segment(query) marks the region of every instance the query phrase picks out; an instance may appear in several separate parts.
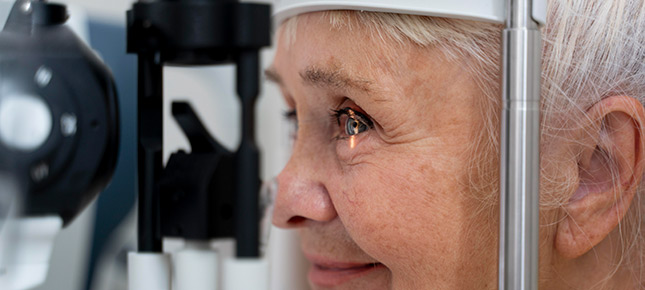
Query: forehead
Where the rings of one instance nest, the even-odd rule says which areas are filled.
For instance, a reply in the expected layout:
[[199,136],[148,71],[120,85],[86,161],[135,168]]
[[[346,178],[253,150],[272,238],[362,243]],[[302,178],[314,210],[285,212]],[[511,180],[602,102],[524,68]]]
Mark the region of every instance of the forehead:
[[[328,14],[323,12],[315,12],[297,16],[281,26],[278,32],[278,52],[275,59],[275,63],[285,62],[299,71],[303,71],[310,66],[325,67],[336,70],[342,70],[352,75],[359,72],[363,75],[378,75],[382,69],[389,73],[397,71],[397,65],[401,62],[395,56],[396,45],[391,40],[377,36],[378,32],[359,23],[351,14],[347,14],[347,18],[342,25],[332,24],[332,20]],[[372,72],[369,68],[378,70]]]

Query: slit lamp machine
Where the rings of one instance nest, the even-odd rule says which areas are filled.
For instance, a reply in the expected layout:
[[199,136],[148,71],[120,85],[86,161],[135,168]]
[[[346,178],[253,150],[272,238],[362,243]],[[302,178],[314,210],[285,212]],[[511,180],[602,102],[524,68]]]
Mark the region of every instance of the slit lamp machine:
[[[255,143],[255,106],[260,87],[260,50],[271,45],[271,6],[232,0],[139,0],[127,12],[127,52],[137,56],[138,70],[137,112],[138,248],[128,256],[129,290],[269,289],[269,267],[260,247],[261,221],[270,198],[261,194],[259,171],[260,154]],[[110,70],[93,51],[74,34],[65,23],[69,16],[65,5],[40,0],[17,0],[0,2],[0,94],[0,289],[28,289],[45,280],[53,236],[67,226],[111,180],[118,154],[119,126],[135,126],[119,123],[116,93]],[[428,0],[424,1],[348,0],[278,0],[273,8],[273,24],[305,12],[342,9],[413,14],[503,23],[502,100],[500,195],[499,289],[537,290],[538,233],[541,42],[540,27],[546,23],[546,0]],[[235,152],[228,150],[209,134],[189,103],[172,103],[172,115],[189,141],[191,153],[175,152],[163,166],[163,66],[191,67],[234,63],[236,70],[236,86],[242,113],[240,145]],[[208,241],[233,237],[236,249],[234,257],[222,257],[208,246]],[[163,251],[163,239],[169,237],[185,239],[187,247],[171,255]]]

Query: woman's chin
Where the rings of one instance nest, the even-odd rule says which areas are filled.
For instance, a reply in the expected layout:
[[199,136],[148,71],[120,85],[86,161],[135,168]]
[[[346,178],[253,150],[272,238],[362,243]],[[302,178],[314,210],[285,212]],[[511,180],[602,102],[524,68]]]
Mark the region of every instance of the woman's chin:
[[374,290],[387,290],[391,284],[391,274],[389,269],[382,264],[378,263],[376,264],[356,265],[351,267],[337,268],[329,268],[316,265],[311,266],[308,277],[312,290],[347,290],[351,289]]

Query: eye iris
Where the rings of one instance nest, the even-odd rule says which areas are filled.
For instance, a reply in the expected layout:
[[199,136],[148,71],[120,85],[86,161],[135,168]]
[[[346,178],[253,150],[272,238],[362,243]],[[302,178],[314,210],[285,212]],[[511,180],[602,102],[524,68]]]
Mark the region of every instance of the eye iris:
[[367,128],[367,126],[361,122],[353,118],[348,118],[346,124],[346,134],[350,136],[356,135],[360,133],[365,131]]

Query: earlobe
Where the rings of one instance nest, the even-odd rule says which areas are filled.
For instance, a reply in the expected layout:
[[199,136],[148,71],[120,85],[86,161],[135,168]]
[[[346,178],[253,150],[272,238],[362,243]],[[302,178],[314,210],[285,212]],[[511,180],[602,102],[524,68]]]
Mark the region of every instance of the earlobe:
[[614,96],[602,100],[590,108],[587,113],[586,125],[579,128],[582,137],[577,141],[581,149],[578,155],[578,187],[564,207],[566,217],[559,223],[555,238],[555,246],[558,253],[566,258],[575,258],[587,252],[603,240],[621,221],[631,205],[637,187],[640,183],[643,172],[644,135],[642,130],[645,119],[645,112],[642,105],[635,98],[624,96]]

